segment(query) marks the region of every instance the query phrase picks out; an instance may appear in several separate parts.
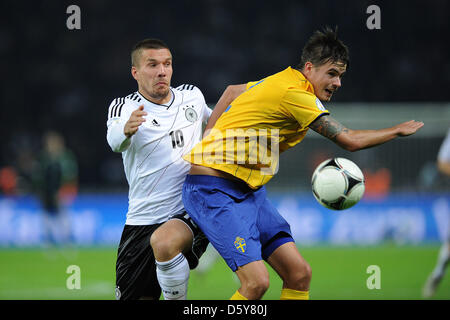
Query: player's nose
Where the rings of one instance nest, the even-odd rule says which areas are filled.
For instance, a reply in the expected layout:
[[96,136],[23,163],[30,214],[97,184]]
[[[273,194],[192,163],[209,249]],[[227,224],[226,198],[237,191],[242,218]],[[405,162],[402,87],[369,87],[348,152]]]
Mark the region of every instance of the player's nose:
[[165,76],[166,74],[166,69],[163,64],[160,64],[158,70],[158,76]]
[[333,86],[337,87],[335,88],[340,88],[341,86],[341,79],[338,77],[336,77],[333,82]]

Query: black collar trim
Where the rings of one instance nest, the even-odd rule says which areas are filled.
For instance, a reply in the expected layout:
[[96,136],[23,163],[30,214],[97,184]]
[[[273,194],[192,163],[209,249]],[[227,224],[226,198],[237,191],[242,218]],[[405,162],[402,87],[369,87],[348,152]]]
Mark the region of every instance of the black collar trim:
[[171,87],[170,89],[172,96],[172,98],[170,102],[167,104],[160,104],[153,102],[149,100],[145,97],[138,91],[137,92],[143,99],[155,105],[160,106],[166,107],[168,109],[170,108],[175,100],[175,94]]

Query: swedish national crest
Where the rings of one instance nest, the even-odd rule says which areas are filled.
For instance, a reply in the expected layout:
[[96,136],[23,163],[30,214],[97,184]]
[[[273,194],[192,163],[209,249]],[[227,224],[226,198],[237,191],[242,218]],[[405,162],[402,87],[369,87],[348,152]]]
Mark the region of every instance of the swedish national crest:
[[239,252],[244,253],[245,253],[246,248],[246,244],[245,239],[244,239],[240,237],[236,237],[235,242],[234,240],[234,245]]

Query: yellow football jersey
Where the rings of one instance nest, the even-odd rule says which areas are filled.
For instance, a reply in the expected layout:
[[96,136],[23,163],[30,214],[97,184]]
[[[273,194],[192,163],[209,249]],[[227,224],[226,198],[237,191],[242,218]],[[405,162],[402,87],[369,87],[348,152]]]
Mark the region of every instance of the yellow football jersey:
[[244,181],[252,188],[257,188],[268,182],[278,170],[279,154],[299,143],[304,137],[308,129],[308,125],[321,115],[329,113],[314,94],[313,86],[297,69],[289,68],[256,82],[248,82],[247,90],[234,100],[219,118],[209,134],[188,153],[183,157],[186,161],[226,172]]

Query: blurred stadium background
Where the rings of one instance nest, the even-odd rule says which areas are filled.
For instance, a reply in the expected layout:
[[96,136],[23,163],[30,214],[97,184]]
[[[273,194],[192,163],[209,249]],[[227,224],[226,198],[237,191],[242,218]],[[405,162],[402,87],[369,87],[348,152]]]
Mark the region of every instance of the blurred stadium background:
[[[450,124],[450,61],[448,41],[450,37],[450,3],[444,0],[418,1],[238,1],[205,0],[201,1],[140,2],[114,3],[106,1],[2,1],[0,5],[0,58],[1,79],[0,110],[2,146],[0,150],[0,299],[114,299],[115,264],[116,252],[127,209],[127,187],[120,155],[112,152],[105,141],[107,108],[111,100],[137,90],[130,73],[129,51],[134,43],[146,37],[162,38],[171,48],[174,59],[173,87],[187,82],[199,87],[212,108],[227,85],[256,80],[297,63],[304,42],[316,29],[338,25],[340,37],[350,48],[351,63],[341,88],[327,107],[335,118],[352,129],[385,127],[412,119],[424,121],[426,125],[418,134],[372,149],[351,153],[342,150],[313,132],[299,145],[282,156],[279,173],[267,187],[272,201],[290,222],[300,250],[313,268],[311,299],[422,299],[421,290],[436,261],[440,245],[448,233],[450,222],[450,181],[436,170],[436,155]],[[67,168],[71,178],[60,192],[65,200],[65,212],[69,218],[72,243],[55,245],[47,241],[41,206],[36,194],[33,171],[43,146],[43,135],[50,130],[59,132],[77,163]],[[320,207],[311,194],[310,179],[315,166],[326,158],[339,156],[351,159],[361,167],[366,176],[366,194],[360,204],[344,212],[336,213]],[[191,273],[189,299],[227,299],[238,286],[225,264],[210,251],[204,261],[204,269]],[[381,9],[381,30],[368,30],[366,7],[376,3]],[[68,30],[66,9],[73,3],[81,8],[81,30]],[[69,290],[66,285],[69,265],[78,265],[81,271],[81,289]],[[381,289],[367,289],[367,267],[377,265],[381,270]],[[435,299],[450,299],[450,277],[448,273],[435,295]],[[271,287],[265,299],[278,299],[281,282],[271,273]]]

